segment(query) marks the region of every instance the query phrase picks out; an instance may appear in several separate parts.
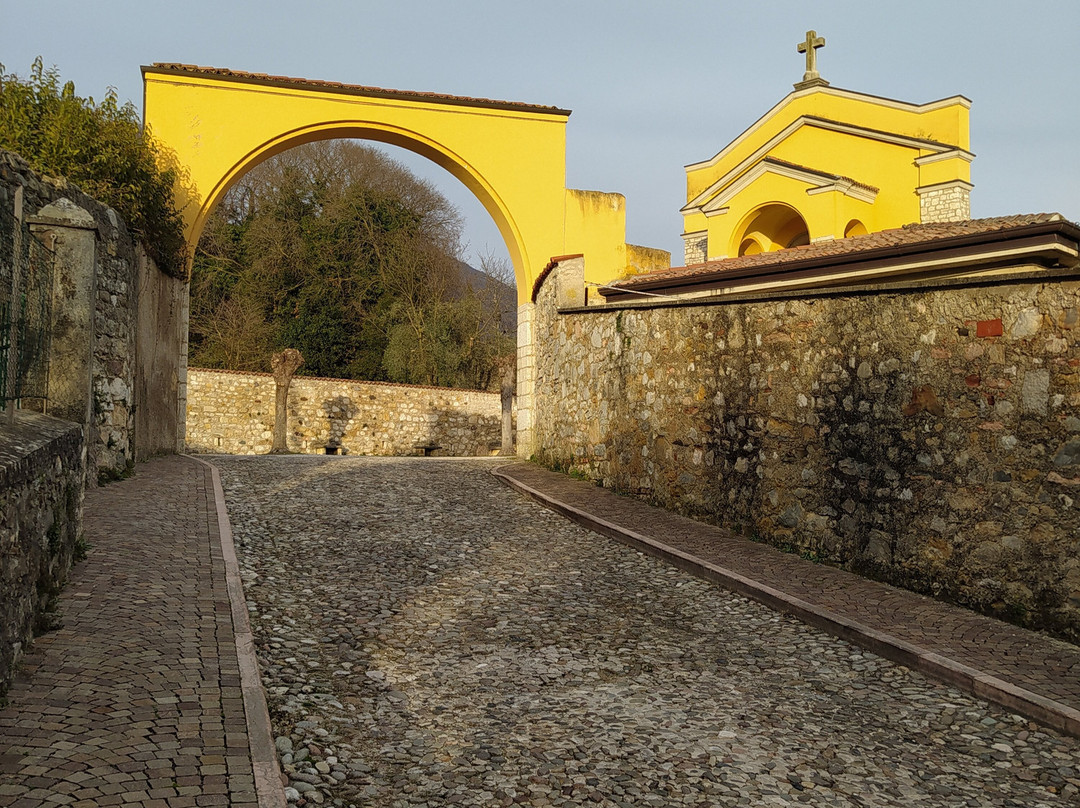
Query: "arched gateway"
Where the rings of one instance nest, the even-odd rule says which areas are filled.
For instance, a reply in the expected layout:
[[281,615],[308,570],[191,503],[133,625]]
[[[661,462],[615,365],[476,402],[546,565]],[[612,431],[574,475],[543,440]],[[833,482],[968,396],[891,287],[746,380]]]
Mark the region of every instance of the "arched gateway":
[[247,170],[275,154],[306,142],[334,138],[355,138],[387,143],[416,152],[448,170],[474,193],[498,225],[514,264],[520,303],[528,302],[534,280],[555,255],[584,254],[587,279],[602,283],[624,275],[630,263],[625,243],[625,212],[621,195],[577,192],[565,188],[565,130],[570,111],[554,107],[417,92],[400,91],[177,64],[156,64],[143,68],[145,119],[155,138],[184,174],[176,195],[183,212],[189,245],[195,244],[214,205]]
[[553,107],[417,92],[408,92],[160,62],[143,68],[145,121],[166,156],[181,172],[176,201],[183,211],[188,243],[193,248],[213,207],[245,172],[269,157],[303,143],[329,138],[358,138],[397,145],[427,157],[453,174],[476,195],[499,227],[514,265],[519,301],[519,447],[527,449],[531,438],[532,371],[531,298],[534,283],[554,256],[582,255],[584,280],[602,284],[636,271],[670,263],[668,254],[625,245],[625,209],[622,195],[571,190],[565,187],[565,130],[570,111]]

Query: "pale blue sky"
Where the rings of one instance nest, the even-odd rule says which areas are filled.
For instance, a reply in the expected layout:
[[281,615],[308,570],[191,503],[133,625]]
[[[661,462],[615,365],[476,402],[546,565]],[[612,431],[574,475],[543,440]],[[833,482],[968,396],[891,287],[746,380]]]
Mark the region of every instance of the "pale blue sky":
[[[140,65],[162,60],[393,88],[515,100],[573,109],[568,128],[567,183],[570,187],[621,192],[627,196],[628,241],[671,250],[676,264],[681,263],[681,205],[685,200],[685,164],[710,157],[791,90],[805,67],[795,47],[810,27],[828,39],[818,64],[823,76],[835,86],[919,103],[959,93],[972,99],[973,216],[1054,210],[1080,220],[1080,106],[1074,96],[1080,80],[1080,1],[1032,2],[909,0],[902,2],[828,0],[793,2],[547,0],[524,3],[488,0],[419,1],[267,0],[165,2],[121,0],[94,2],[0,0],[0,64],[25,76],[35,55],[56,66],[81,94],[97,97],[114,85],[122,98],[141,104]],[[502,245],[486,213],[451,177],[433,166],[427,173],[467,216],[472,250]]]

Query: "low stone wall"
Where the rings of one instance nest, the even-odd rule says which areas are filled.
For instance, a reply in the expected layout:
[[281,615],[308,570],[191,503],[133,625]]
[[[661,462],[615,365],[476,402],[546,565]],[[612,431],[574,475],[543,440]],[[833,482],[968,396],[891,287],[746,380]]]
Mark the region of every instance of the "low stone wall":
[[811,557],[1080,641],[1080,277],[1035,275],[902,289],[869,289],[735,298],[716,304],[642,305],[556,312],[557,273],[541,288],[533,317],[535,356],[534,439],[538,458],[552,467],[577,469],[608,486]]
[[19,412],[14,425],[5,424],[0,431],[0,698],[7,691],[19,658],[34,635],[50,628],[54,619],[55,599],[71,566],[81,530],[84,477],[84,446],[80,426],[34,413]]
[[[293,452],[323,454],[327,445],[340,447],[347,454],[402,456],[421,454],[417,446],[438,446],[435,455],[460,456],[486,456],[499,449],[501,442],[501,409],[499,393],[295,376],[290,387],[288,448]],[[187,451],[238,454],[260,454],[270,452],[274,417],[275,387],[272,375],[188,368],[187,381]]]

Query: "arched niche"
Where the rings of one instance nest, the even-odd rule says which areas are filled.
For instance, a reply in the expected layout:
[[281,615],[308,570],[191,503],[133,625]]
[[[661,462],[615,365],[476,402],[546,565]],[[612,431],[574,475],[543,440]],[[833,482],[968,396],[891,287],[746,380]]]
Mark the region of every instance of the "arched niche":
[[846,224],[844,231],[844,237],[846,238],[856,236],[865,235],[869,233],[865,225],[859,219],[852,219]]
[[732,253],[736,255],[748,255],[757,252],[771,252],[810,243],[810,235],[805,220],[794,208],[782,203],[770,203],[758,207],[746,215],[741,225],[736,229]]

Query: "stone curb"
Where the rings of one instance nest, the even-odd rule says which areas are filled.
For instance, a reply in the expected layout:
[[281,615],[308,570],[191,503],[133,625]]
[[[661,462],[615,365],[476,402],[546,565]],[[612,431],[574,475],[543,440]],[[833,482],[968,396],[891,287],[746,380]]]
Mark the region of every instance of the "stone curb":
[[242,692],[256,792],[260,808],[286,808],[287,804],[282,783],[265,696],[262,685],[238,564],[219,471],[215,466],[197,457],[185,455],[209,468],[211,472],[219,536],[225,568]]
[[654,539],[591,514],[516,479],[500,467],[490,472],[504,483],[582,526],[666,561],[696,576],[719,584],[732,591],[794,616],[808,624],[886,658],[1033,719],[1060,732],[1080,738],[1080,711],[974,668],[856,621],[844,615],[816,605]]

